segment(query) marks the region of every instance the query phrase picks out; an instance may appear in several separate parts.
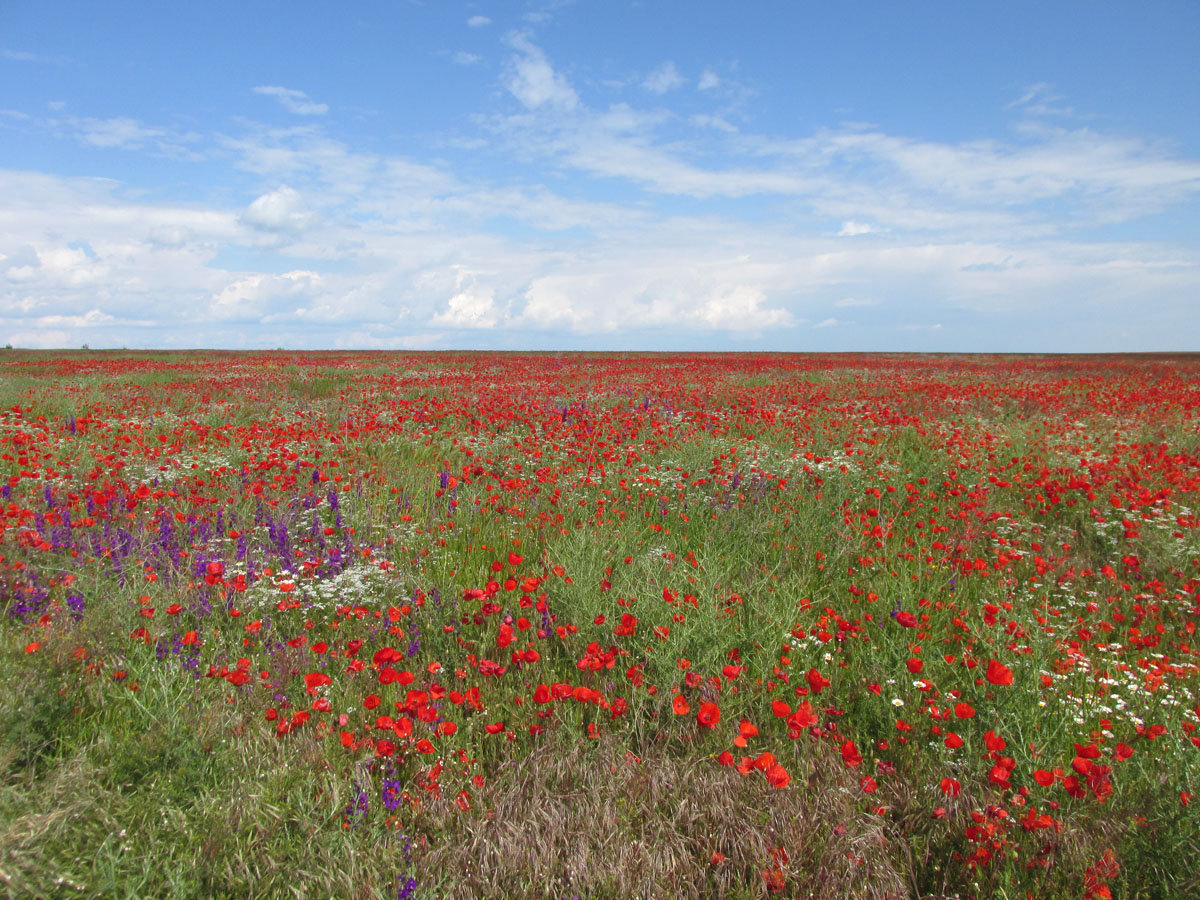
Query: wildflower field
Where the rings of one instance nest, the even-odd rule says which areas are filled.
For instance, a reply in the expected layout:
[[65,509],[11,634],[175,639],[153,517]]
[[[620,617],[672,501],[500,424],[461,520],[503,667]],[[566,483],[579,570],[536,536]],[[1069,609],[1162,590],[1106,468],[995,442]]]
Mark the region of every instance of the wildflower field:
[[6,353],[0,354],[0,893],[11,897],[398,898],[854,897],[1179,898],[1200,896],[1200,643],[1200,357],[1112,357],[301,353]]

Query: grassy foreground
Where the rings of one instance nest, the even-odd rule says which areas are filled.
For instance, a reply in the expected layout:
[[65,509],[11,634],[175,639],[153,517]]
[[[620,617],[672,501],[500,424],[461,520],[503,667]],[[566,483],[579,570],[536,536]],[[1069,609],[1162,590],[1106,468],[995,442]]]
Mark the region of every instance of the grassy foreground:
[[1182,898],[1200,895],[1200,670],[1194,630],[1200,613],[1200,360],[1187,357],[622,356],[465,354],[28,354],[0,354],[0,893],[13,897],[532,897]]

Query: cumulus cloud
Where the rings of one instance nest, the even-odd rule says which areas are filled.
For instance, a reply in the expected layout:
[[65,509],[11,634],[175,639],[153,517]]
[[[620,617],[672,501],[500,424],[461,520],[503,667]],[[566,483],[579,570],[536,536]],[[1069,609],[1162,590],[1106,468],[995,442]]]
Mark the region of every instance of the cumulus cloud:
[[322,276],[315,271],[294,270],[278,275],[255,273],[238,278],[214,294],[209,307],[211,315],[215,318],[228,321],[261,321],[285,309],[294,310],[297,302],[307,299],[320,290],[322,285]]
[[728,288],[718,288],[698,309],[699,316],[711,329],[725,331],[757,331],[772,326],[787,327],[795,324],[792,315],[784,308],[767,309],[762,306],[767,297],[762,290],[748,285],[736,285]]
[[258,86],[253,88],[254,93],[273,97],[288,111],[298,115],[323,115],[328,112],[329,108],[327,104],[312,101],[305,92],[280,86]]
[[445,309],[430,320],[431,325],[458,328],[491,328],[497,323],[497,311],[494,304],[494,292],[490,289],[484,289],[473,286],[459,292],[449,299]]
[[721,85],[721,81],[718,75],[710,69],[706,69],[700,77],[697,83],[697,90],[706,91],[714,89]]
[[489,25],[492,20],[486,16],[480,15],[474,15],[467,19],[467,26],[474,28],[480,28]]
[[467,66],[475,65],[482,61],[482,57],[480,55],[463,51],[458,51],[453,54],[451,58],[454,63],[458,65]]
[[520,34],[509,35],[507,43],[521,54],[510,61],[505,84],[510,93],[527,108],[534,109],[545,106],[567,110],[573,109],[579,104],[578,96],[566,78],[552,67],[542,50]]
[[839,323],[838,319],[831,317],[823,320],[812,326],[816,329],[821,329],[833,327],[836,327]]
[[240,219],[246,224],[254,228],[265,231],[300,231],[314,220],[312,213],[304,209],[303,203],[300,193],[285,185],[276,190],[262,195],[255,199],[243,213]]
[[680,87],[684,84],[684,79],[672,61],[665,61],[647,75],[641,84],[645,89],[653,93],[661,95]]

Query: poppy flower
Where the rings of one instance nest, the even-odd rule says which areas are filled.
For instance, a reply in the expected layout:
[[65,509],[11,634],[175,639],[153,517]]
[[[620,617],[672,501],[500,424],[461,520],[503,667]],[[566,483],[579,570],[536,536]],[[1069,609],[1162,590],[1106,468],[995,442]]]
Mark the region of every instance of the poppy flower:
[[681,695],[676,695],[673,700],[672,706],[674,714],[680,716],[687,715],[690,711],[690,706],[685,698]]
[[777,760],[773,753],[769,751],[763,751],[752,761],[752,768],[765,772],[772,766],[776,764]]
[[705,702],[701,704],[697,714],[697,721],[700,726],[709,729],[714,729],[720,719],[721,713],[719,707],[715,704],[711,702]]
[[791,730],[799,731],[809,727],[816,723],[818,719],[811,705],[806,701],[802,701],[788,718],[788,725]]
[[790,775],[786,769],[781,765],[777,763],[773,763],[764,772],[766,779],[771,786],[780,789],[786,787],[790,781]]
[[856,767],[861,764],[863,758],[856,745],[853,740],[847,739],[841,746],[841,752],[844,764],[849,767]]
[[1005,665],[996,660],[992,659],[988,663],[985,674],[987,681],[993,685],[1002,686],[1012,685],[1013,681],[1013,672]]
[[315,694],[316,688],[330,684],[332,680],[329,676],[323,673],[309,673],[304,676],[304,680],[307,694],[311,695]]

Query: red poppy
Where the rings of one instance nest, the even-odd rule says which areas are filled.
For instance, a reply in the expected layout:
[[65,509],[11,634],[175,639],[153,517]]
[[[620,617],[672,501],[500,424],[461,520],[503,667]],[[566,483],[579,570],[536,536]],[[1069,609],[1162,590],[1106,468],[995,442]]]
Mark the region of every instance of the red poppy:
[[798,705],[794,712],[788,718],[788,725],[790,730],[799,731],[809,727],[819,720],[807,700]]
[[841,746],[841,753],[845,764],[849,767],[856,767],[862,763],[862,756],[853,740],[847,739]]
[[719,707],[715,704],[711,702],[704,702],[700,706],[697,716],[697,721],[700,726],[709,729],[715,728],[720,719],[721,713]]
[[331,683],[331,678],[327,675],[323,673],[309,673],[304,676],[306,691],[309,695],[314,695],[317,687],[328,685]]
[[673,704],[672,704],[674,715],[682,716],[688,714],[690,711],[690,707],[686,699],[681,695],[676,695],[673,700]]
[[985,676],[988,682],[994,685],[1003,686],[1011,685],[1013,682],[1013,672],[1005,665],[994,659],[988,662]]
[[780,789],[786,787],[790,781],[790,775],[786,769],[781,765],[777,763],[773,763],[764,772],[766,779],[771,786]]

